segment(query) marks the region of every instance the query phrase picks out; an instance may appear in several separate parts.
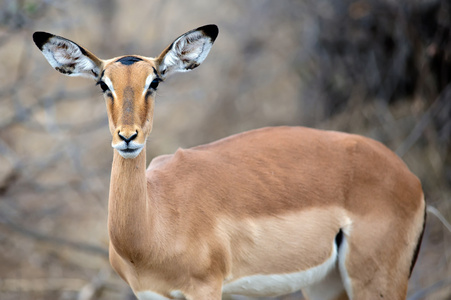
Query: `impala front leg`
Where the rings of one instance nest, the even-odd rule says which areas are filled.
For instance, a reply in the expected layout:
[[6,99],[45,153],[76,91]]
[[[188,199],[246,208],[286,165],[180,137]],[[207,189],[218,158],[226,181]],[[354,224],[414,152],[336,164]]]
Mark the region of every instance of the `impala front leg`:
[[210,279],[210,280],[199,282],[193,290],[186,294],[186,298],[189,300],[222,300],[222,280],[218,279]]

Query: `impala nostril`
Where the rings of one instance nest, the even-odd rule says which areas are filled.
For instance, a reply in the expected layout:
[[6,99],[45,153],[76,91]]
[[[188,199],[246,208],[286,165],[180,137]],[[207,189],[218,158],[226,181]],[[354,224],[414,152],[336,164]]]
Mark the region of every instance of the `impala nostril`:
[[132,134],[129,138],[130,141],[134,139],[138,136],[138,132],[136,129],[136,131],[133,135]]
[[118,133],[119,138],[125,141],[126,140],[125,136],[122,135],[120,131]]
[[125,141],[127,145],[130,141],[131,141],[135,139],[138,135],[138,131],[136,130],[131,136],[127,137],[124,135],[119,131],[118,134],[121,140]]

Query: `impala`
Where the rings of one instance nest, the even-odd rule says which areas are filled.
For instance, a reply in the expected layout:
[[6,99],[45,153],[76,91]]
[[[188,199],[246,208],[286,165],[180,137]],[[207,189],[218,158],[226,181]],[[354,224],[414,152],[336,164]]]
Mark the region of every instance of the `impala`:
[[158,85],[173,73],[189,71],[200,65],[206,58],[218,34],[217,25],[207,25],[182,34],[156,58],[134,55],[102,60],[70,40],[44,32],[35,32],[32,38],[52,67],[66,75],[87,77],[96,81],[104,93],[114,151],[108,206],[109,254],[112,267],[131,287],[139,299],[172,299],[177,298],[219,300],[223,294],[240,294],[250,296],[277,296],[301,290],[308,299],[405,299],[409,278],[417,256],[425,223],[425,203],[420,182],[394,153],[377,141],[356,135],[298,127],[265,128],[241,133],[203,146],[177,150],[175,154],[155,157],[146,170],[146,140],[152,130],[155,96]]

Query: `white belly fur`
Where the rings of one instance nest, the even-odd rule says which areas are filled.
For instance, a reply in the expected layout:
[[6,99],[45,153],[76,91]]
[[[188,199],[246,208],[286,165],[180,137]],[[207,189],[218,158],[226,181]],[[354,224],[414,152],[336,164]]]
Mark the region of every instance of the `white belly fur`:
[[[255,297],[273,297],[292,293],[319,282],[323,280],[336,266],[337,256],[337,248],[334,243],[331,255],[325,262],[310,269],[294,273],[282,274],[258,275],[254,275],[240,278],[230,282],[226,282],[223,287],[223,294],[234,294]],[[150,291],[137,292],[138,299],[143,300],[163,300],[167,298]],[[176,299],[183,299],[182,293],[175,291],[170,295]]]
[[136,293],[137,298],[140,300],[166,300],[169,299],[163,296],[158,294],[151,291],[144,291]]
[[310,269],[294,273],[284,274],[256,275],[240,278],[234,281],[225,284],[223,288],[223,294],[235,294],[254,297],[271,296],[278,296],[292,293],[320,281],[324,279],[330,271],[336,267],[337,255],[337,248],[334,243],[331,256],[323,263]]
[[[159,294],[155,293],[151,291],[141,291],[143,292],[138,292],[136,295],[139,300],[167,300],[169,299]],[[181,292],[179,291],[174,291],[170,293],[172,299],[185,299],[185,298]]]

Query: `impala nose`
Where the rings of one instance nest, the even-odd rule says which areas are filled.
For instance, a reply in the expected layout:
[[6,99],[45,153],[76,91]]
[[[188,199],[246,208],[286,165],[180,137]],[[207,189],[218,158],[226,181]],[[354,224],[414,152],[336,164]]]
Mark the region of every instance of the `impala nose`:
[[136,129],[136,131],[131,134],[132,135],[127,136],[127,134],[123,133],[120,131],[118,133],[119,136],[127,145],[138,136],[138,132]]

